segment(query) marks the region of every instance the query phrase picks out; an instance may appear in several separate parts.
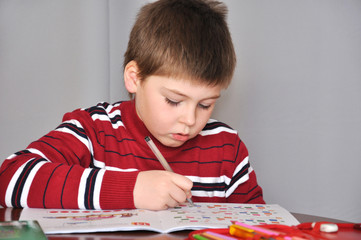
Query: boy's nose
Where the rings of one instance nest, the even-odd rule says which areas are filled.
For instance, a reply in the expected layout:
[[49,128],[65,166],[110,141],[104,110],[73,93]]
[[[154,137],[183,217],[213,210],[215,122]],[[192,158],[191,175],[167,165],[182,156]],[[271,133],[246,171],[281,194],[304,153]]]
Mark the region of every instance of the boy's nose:
[[180,117],[180,121],[188,126],[191,126],[195,124],[196,120],[196,112],[194,108],[187,108],[182,114],[181,119]]

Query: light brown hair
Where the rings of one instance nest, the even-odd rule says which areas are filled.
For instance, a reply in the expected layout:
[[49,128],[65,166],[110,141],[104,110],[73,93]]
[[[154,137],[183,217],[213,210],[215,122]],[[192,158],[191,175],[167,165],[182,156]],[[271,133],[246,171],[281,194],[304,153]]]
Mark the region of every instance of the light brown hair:
[[230,33],[226,22],[227,8],[223,3],[217,1],[207,0],[161,0],[147,4],[141,8],[136,21],[130,34],[127,51],[124,56],[124,69],[128,62],[134,60],[137,64],[139,69],[138,78],[145,79],[151,75],[167,76],[177,78],[188,78],[191,80],[210,85],[220,85],[223,87],[227,87],[232,79],[236,62],[236,58]]

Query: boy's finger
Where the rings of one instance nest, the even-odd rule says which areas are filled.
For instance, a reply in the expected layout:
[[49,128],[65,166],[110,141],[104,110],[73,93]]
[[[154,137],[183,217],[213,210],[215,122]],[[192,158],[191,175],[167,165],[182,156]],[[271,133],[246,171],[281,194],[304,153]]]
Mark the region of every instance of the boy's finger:
[[193,182],[189,179],[186,177],[185,177],[182,175],[174,173],[173,175],[172,173],[172,179],[173,183],[177,185],[178,187],[182,189],[186,192],[189,193],[193,185]]
[[[185,191],[177,186],[176,187],[172,189],[169,193],[171,199],[176,202],[176,206],[177,205],[180,203],[182,203],[186,201],[187,196]],[[174,206],[175,205],[171,206],[174,207]]]
[[186,193],[186,197],[189,199],[192,198],[192,194],[191,191],[187,191]]
[[171,197],[170,197],[166,203],[167,207],[167,208],[172,207],[176,207],[178,205],[178,201]]

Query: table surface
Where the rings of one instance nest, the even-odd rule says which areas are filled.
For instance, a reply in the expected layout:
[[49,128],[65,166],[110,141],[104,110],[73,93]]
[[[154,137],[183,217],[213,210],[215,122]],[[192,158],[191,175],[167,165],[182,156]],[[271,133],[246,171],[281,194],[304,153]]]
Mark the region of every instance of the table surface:
[[[151,239],[156,240],[160,239],[164,240],[171,239],[183,239],[187,238],[190,231],[181,231],[172,233],[164,234],[157,233],[146,231],[131,231],[127,232],[117,232],[95,233],[67,234],[47,235],[48,239],[51,240],[69,239],[70,240],[106,240],[125,239],[129,240],[134,239]],[[346,223],[345,221],[317,216],[309,215],[308,214],[292,213],[295,218],[301,223],[308,222],[318,222],[323,221],[339,223]],[[10,209],[0,208],[0,221],[19,220],[22,209]]]

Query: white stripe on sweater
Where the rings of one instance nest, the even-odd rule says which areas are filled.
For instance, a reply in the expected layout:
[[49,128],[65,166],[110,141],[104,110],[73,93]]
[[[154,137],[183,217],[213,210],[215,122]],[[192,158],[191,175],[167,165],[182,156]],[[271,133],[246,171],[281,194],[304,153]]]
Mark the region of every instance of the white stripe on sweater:
[[[27,199],[28,197],[30,187],[36,174],[40,168],[40,167],[46,163],[45,161],[41,161],[36,164],[31,170],[27,178],[21,193],[20,200],[21,207],[28,207]],[[13,208],[11,201],[14,191],[15,186],[26,165],[31,161],[35,159],[36,158],[31,158],[26,162],[19,167],[12,177],[8,185],[5,196],[5,202],[6,206],[12,206]]]
[[[248,172],[234,183],[232,185],[227,191],[222,191],[216,190],[212,191],[194,190],[192,191],[192,195],[200,197],[228,197],[236,190],[239,185],[245,182],[249,179],[249,174],[253,171],[252,167],[248,167]],[[229,186],[231,180],[232,179],[224,175],[223,175],[219,177],[207,177],[189,176],[185,176],[194,182],[198,182],[202,184],[223,183]],[[248,156],[240,163],[239,163],[235,170],[233,174],[233,177],[239,173],[242,169],[248,162]]]
[[101,106],[96,106],[102,108],[106,111],[107,115],[103,114],[97,114],[95,113],[91,115],[92,119],[94,120],[107,121],[111,123],[113,128],[116,129],[117,129],[120,127],[124,127],[122,120],[121,122],[120,120],[115,123],[113,123],[112,124],[111,119],[116,117],[117,116],[121,116],[121,114],[120,110],[116,110],[113,112],[111,112],[112,110],[115,106],[109,105],[105,109],[104,107],[100,105]]
[[28,204],[27,201],[30,188],[35,176],[39,170],[43,165],[47,163],[48,162],[42,161],[40,162],[38,162],[31,171],[27,178],[25,183],[23,189],[20,201],[21,206],[25,208],[28,208]]
[[87,184],[87,179],[92,169],[88,168],[84,170],[82,175],[80,181],[78,192],[78,205],[79,209],[86,209],[85,206],[84,202],[85,192]]
[[95,185],[93,198],[94,208],[97,209],[101,209],[100,204],[100,193],[103,179],[105,172],[105,170],[103,169],[99,170],[99,171],[95,180]]
[[[237,131],[227,127],[223,126],[220,126],[213,129],[206,130],[202,130],[199,134],[203,136],[212,135],[217,134],[221,132],[228,132],[233,134],[237,134]],[[218,121],[213,119],[209,119],[207,123],[208,124],[216,122],[218,122]]]
[[[82,136],[78,134],[70,129],[66,127],[61,127],[54,130],[57,131],[67,133],[72,135],[85,145],[88,149],[92,156],[94,156],[94,153],[92,144],[89,138],[85,137]],[[64,123],[68,123],[76,125],[79,128],[83,129],[83,128],[80,122],[76,120],[70,120],[62,122]]]

